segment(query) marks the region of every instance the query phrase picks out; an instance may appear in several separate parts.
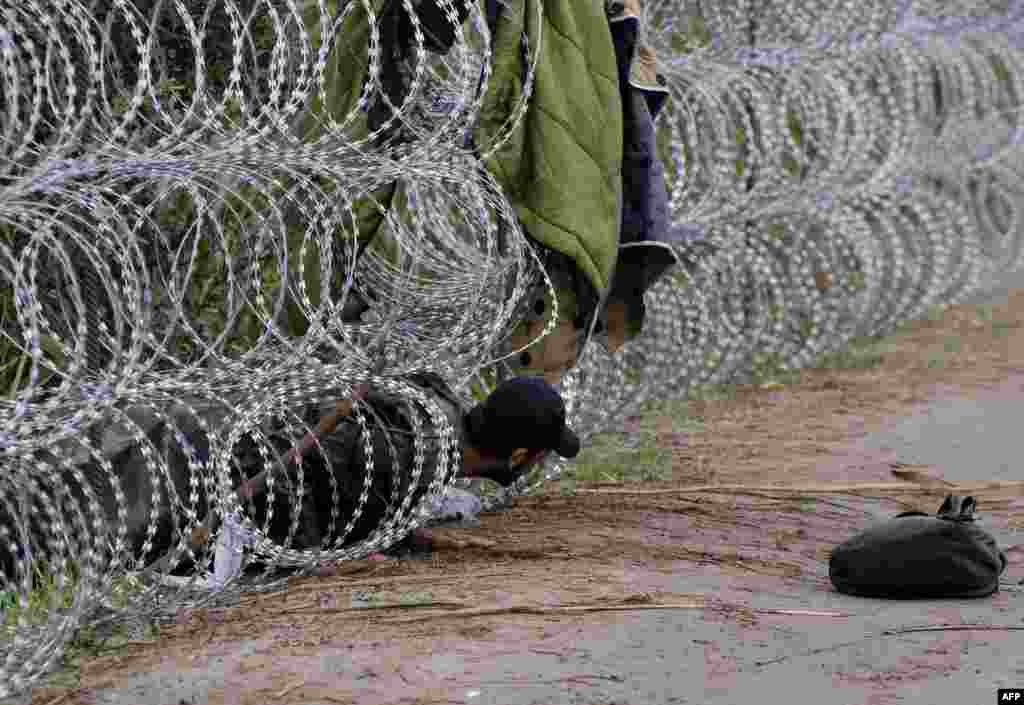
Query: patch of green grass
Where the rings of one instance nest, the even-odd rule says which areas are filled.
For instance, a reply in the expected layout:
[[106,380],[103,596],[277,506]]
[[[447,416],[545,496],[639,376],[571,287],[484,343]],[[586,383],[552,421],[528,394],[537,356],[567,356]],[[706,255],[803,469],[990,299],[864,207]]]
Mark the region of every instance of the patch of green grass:
[[490,393],[494,390],[498,383],[498,378],[497,369],[493,367],[483,368],[479,373],[478,379],[473,382],[470,387],[471,394],[478,402],[482,402],[486,400]]
[[785,224],[777,222],[776,223],[772,223],[767,226],[766,231],[768,238],[781,243],[785,240],[787,232]]
[[[943,319],[948,307],[941,304],[935,304],[929,307],[925,315],[925,319],[932,322],[937,322]],[[908,325],[912,325],[914,321],[908,321]]]
[[756,353],[753,358],[753,363],[751,371],[753,383],[758,385],[771,384],[791,385],[800,381],[801,375],[799,370],[792,369],[785,365],[781,354],[777,353],[766,354],[762,353]]
[[427,604],[434,601],[434,597],[433,593],[426,591],[413,591],[411,592],[401,593],[398,597],[398,603],[404,605],[414,605]]
[[691,14],[688,20],[688,25],[685,32],[676,31],[671,34],[670,42],[674,54],[687,54],[711,44],[712,36],[702,16],[698,14]]
[[695,400],[708,402],[721,401],[726,401],[734,399],[736,394],[737,389],[736,385],[728,384],[708,384],[698,386],[692,389],[689,398]]
[[875,368],[883,363],[885,347],[882,341],[877,338],[861,338],[851,341],[845,349],[823,355],[817,362],[816,368],[821,369],[844,370],[863,370]]
[[630,367],[623,370],[623,378],[626,383],[635,385],[644,382],[644,376],[641,369]]
[[409,606],[429,604],[435,600],[433,593],[426,591],[412,591],[400,593],[396,596],[377,592],[361,591],[352,595],[352,607],[363,608],[369,608],[396,604]]
[[[14,588],[0,592],[0,642],[14,638],[19,618],[31,624],[44,624],[54,609],[67,609],[71,607],[79,580],[77,565],[71,564],[65,584],[61,586],[56,576],[39,565],[34,568],[33,589],[23,598]],[[131,634],[128,626],[123,623],[115,623],[99,629],[91,623],[80,627],[64,648],[64,652],[56,669],[46,677],[44,683],[50,687],[80,688],[81,663],[83,659],[110,653],[126,646],[138,637]],[[111,602],[116,607],[126,607],[132,595],[142,590],[142,583],[130,576],[115,576],[112,580]],[[154,639],[160,634],[156,624],[150,624],[142,638]]]
[[975,310],[976,316],[982,321],[986,323],[992,323],[995,318],[995,313],[994,308],[991,303],[984,303],[977,306]]
[[1005,85],[1012,85],[1012,76],[1006,64],[1000,57],[991,55],[988,57],[991,64],[993,73],[997,80]]
[[946,367],[948,360],[947,353],[936,351],[931,351],[927,357],[927,367],[930,369],[937,369]]
[[1000,320],[991,322],[991,330],[993,335],[997,337],[1002,337],[1009,334],[1013,330],[1019,327],[1017,323],[1013,321]]
[[1018,322],[1012,319],[998,318],[994,307],[990,302],[976,307],[975,314],[979,322],[988,326],[993,337],[1002,337],[1010,333],[1010,331],[1019,327]]
[[[0,592],[0,641],[13,637],[20,619],[32,624],[41,624],[46,622],[53,610],[68,609],[72,606],[79,581],[79,567],[70,562],[64,584],[61,586],[58,576],[39,563],[33,567],[32,589],[25,596],[13,587]],[[93,647],[109,649],[127,640],[123,629],[116,628],[99,642],[94,628],[87,626],[80,629],[67,647],[68,652],[88,651]],[[133,596],[143,589],[142,583],[132,576],[121,575],[111,578],[109,595],[112,606],[119,608],[127,607]]]
[[33,623],[44,623],[53,608],[69,609],[72,605],[77,581],[77,570],[72,565],[62,586],[58,577],[40,564],[33,566],[32,588],[27,595],[23,595],[13,588],[0,592],[0,638],[11,636],[20,619]]
[[694,408],[693,401],[708,401],[714,398],[732,398],[735,388],[731,385],[708,385],[700,389],[698,393],[692,393],[687,400],[666,400],[650,405],[651,413],[655,413],[663,417],[670,417],[672,421],[672,431],[677,432],[690,432],[700,430],[705,420]]
[[[574,494],[577,482],[603,482],[628,483],[669,481],[672,476],[672,451],[670,446],[658,442],[656,426],[669,419],[672,433],[693,432],[701,427],[703,419],[693,413],[692,401],[660,401],[649,404],[639,412],[639,429],[634,433],[630,446],[624,443],[629,437],[617,432],[599,434],[591,439],[560,480],[559,491],[563,494]],[[699,390],[698,394],[706,398],[713,395],[731,393],[725,389],[710,387]]]
[[739,153],[735,161],[735,174],[739,178],[744,176],[746,169],[746,160],[743,155],[747,142],[747,137],[746,130],[742,127],[737,127],[735,133],[735,138]]
[[[66,646],[57,668],[45,677],[43,684],[49,687],[77,688],[81,687],[81,668],[83,660],[110,654],[140,640],[138,636],[133,637],[123,625],[114,625],[112,629],[105,629],[103,634],[94,626],[88,625],[79,629],[75,636]],[[141,638],[148,641],[155,641],[159,636],[159,628],[154,624],[150,624]]]
[[787,111],[785,120],[786,124],[795,143],[799,146],[803,145],[804,138],[802,125],[796,113],[790,110],[791,111]]
[[[656,122],[656,148],[658,157],[665,167],[666,184],[670,193],[680,179],[685,178],[685,174],[676,172],[676,158],[672,146],[674,136],[672,127],[664,120]],[[688,153],[684,143],[682,157],[685,164],[690,165]]]
[[801,175],[801,167],[796,159],[789,155],[783,155],[782,163],[783,170],[791,176],[798,177]]
[[[789,109],[786,114],[785,123],[787,128],[794,143],[798,149],[802,149],[804,142],[804,134],[802,125],[797,114]],[[784,154],[782,161],[783,169],[792,176],[799,178],[802,174],[802,167],[796,158],[789,154]]]
[[683,267],[675,267],[668,275],[675,285],[681,287],[689,286],[691,282],[691,276]]
[[655,444],[653,434],[645,433],[642,443],[636,448],[623,447],[619,434],[604,434],[596,438],[594,442],[581,452],[576,462],[570,466],[568,474],[576,481],[585,482],[637,482],[664,481],[671,477],[671,455],[670,451]]

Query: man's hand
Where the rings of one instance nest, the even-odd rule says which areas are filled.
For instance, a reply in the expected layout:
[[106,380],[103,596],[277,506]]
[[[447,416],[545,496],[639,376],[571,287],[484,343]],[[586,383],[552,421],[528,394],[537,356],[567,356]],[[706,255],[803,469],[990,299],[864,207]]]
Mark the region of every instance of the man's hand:
[[315,430],[307,434],[297,447],[292,448],[282,460],[286,465],[297,461],[317,443],[317,439],[322,436],[333,432],[341,421],[353,412],[356,402],[364,399],[369,390],[368,384],[364,383],[355,387],[351,396],[338,402],[334,411],[327,415],[322,417]]
[[[286,467],[301,460],[302,456],[317,444],[318,438],[334,431],[341,420],[352,413],[355,403],[364,399],[369,391],[369,384],[361,383],[354,388],[351,396],[338,402],[334,411],[322,418],[314,431],[307,433],[300,443],[292,448],[282,456],[281,461]],[[241,484],[236,492],[241,500],[251,500],[253,496],[263,491],[267,473],[266,469]]]

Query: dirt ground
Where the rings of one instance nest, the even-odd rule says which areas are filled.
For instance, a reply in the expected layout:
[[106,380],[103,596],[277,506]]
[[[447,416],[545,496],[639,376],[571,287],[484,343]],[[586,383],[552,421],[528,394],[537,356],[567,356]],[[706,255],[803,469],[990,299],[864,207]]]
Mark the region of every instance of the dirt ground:
[[[995,701],[995,687],[1024,686],[1024,592],[1009,585],[993,598],[968,602],[889,603],[838,596],[827,581],[828,550],[868,523],[910,507],[933,512],[949,489],[950,467],[907,462],[905,449],[873,442],[901,420],[924,418],[934,405],[968,398],[979,404],[1024,401],[1024,289],[999,302],[954,308],[879,343],[869,363],[806,371],[794,383],[746,388],[688,404],[654,417],[625,419],[623,433],[654,427],[658,446],[672,449],[670,481],[552,484],[548,492],[518,500],[510,510],[482,516],[479,528],[444,531],[447,536],[491,540],[495,547],[435,552],[429,559],[342,563],[334,576],[296,580],[286,592],[247,597],[235,608],[185,611],[154,640],[82,660],[79,688],[39,688],[31,701],[34,705],[84,703],[594,703],[739,702],[767,687],[818,689],[828,702],[863,703]],[[1004,580],[1016,585],[1024,574],[1024,553],[1016,540],[1023,525],[1024,482],[993,483],[981,459],[976,470],[952,474],[978,500],[986,527],[996,535],[1010,562]],[[886,630],[907,624],[988,626],[885,636]]]

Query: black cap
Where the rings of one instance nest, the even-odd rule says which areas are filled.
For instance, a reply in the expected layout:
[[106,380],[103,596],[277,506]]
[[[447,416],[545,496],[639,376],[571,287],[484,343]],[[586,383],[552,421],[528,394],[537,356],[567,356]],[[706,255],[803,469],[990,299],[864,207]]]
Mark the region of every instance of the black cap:
[[567,427],[565,405],[558,391],[540,377],[517,377],[502,383],[490,394],[486,401],[471,412],[474,439],[489,449],[510,453],[517,448],[552,450],[565,458],[574,458],[580,450],[580,441],[574,432]]

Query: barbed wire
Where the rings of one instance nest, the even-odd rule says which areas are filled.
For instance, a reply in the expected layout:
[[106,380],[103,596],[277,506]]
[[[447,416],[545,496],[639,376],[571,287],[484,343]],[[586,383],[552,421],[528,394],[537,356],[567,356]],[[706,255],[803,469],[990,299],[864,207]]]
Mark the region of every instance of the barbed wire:
[[[544,36],[525,31],[516,50],[521,88],[499,125],[476,129],[494,76],[491,30],[484,7],[458,0],[328,2],[324,0],[0,0],[0,77],[4,99],[0,215],[0,481],[1,697],[28,688],[54,666],[75,630],[100,618],[132,620],[189,602],[222,536],[244,537],[261,572],[228,580],[209,595],[222,596],[273,584],[281,568],[362,557],[393,545],[419,525],[460,471],[461,409],[486,392],[525,348],[512,333],[539,298],[552,301],[541,336],[552,331],[560,315],[552,272],[487,163],[524,127],[542,55]],[[673,221],[666,247],[676,264],[647,293],[643,332],[614,354],[596,338],[560,385],[574,427],[585,440],[652,399],[683,398],[697,387],[807,366],[859,336],[884,334],[903,322],[984,291],[1021,264],[1024,61],[1021,3],[937,9],[920,3],[701,3],[697,11],[666,0],[645,6],[644,39],[658,55],[670,98],[657,123]],[[339,431],[290,466],[285,454],[360,383],[374,390]],[[264,498],[240,502],[234,488],[263,471],[268,479]],[[443,377],[457,398],[441,399],[415,379],[424,369]],[[512,487],[512,497],[566,469],[554,462]],[[543,27],[543,6],[529,2],[527,27]],[[168,589],[170,574],[193,576]]]

